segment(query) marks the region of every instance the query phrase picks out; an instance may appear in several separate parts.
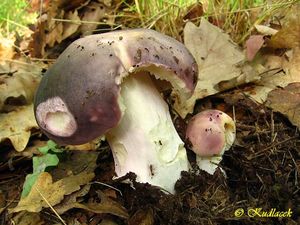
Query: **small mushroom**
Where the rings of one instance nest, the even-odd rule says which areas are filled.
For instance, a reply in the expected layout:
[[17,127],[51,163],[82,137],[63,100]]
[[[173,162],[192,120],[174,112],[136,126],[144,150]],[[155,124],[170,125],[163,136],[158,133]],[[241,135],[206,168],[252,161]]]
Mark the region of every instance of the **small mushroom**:
[[235,140],[236,132],[235,124],[233,120],[230,116],[225,113],[218,110],[206,110],[199,113],[192,117],[188,124],[186,132],[186,139],[189,146],[196,154],[196,160],[198,165],[200,169],[204,170],[211,174],[213,174],[218,166],[219,162],[222,160],[222,156],[225,151],[230,149]]
[[41,129],[47,136],[60,144],[82,144],[99,137],[105,135],[113,153],[115,164],[115,172],[118,177],[122,176],[129,172],[135,172],[138,181],[158,186],[172,193],[174,192],[174,184],[180,177],[181,170],[188,170],[189,165],[184,144],[178,135],[172,122],[167,105],[151,80],[150,74],[156,78],[169,81],[173,88],[173,95],[180,101],[185,101],[192,95],[197,79],[197,66],[195,60],[183,44],[170,37],[149,29],[131,29],[133,30],[117,31],[84,37],[73,42],[59,57],[56,62],[45,74],[36,93],[34,110],[37,122]]

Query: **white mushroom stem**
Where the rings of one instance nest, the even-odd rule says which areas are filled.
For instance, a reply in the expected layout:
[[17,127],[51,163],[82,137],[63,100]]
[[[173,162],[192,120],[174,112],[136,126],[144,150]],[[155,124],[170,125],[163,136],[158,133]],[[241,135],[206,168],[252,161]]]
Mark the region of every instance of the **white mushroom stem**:
[[183,170],[188,171],[189,165],[184,144],[177,133],[171,119],[168,107],[160,94],[156,89],[149,76],[144,72],[140,72],[139,74],[131,75],[122,83],[121,94],[122,98],[121,100],[125,108],[121,123],[107,134],[107,140],[112,150],[115,163],[115,171],[118,177],[122,176],[129,172],[134,172],[137,176],[137,181],[157,186],[174,194],[174,186],[176,182],[180,177]]
[[[196,157],[196,161],[198,166],[201,170],[203,170],[212,175],[214,174],[216,170],[219,166],[219,164],[222,160],[222,156],[216,156],[206,157],[202,157],[197,155]],[[225,172],[221,169],[223,172],[223,173]]]

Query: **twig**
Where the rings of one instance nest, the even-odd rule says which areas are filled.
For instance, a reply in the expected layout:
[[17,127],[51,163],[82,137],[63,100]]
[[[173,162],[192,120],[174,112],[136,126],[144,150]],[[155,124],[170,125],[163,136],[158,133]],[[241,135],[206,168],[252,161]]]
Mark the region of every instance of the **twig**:
[[57,212],[52,206],[49,202],[38,189],[38,188],[34,186],[35,189],[40,195],[46,203],[51,209],[63,224],[63,225],[67,225],[65,222]]
[[275,135],[274,128],[274,117],[273,110],[271,110],[271,114],[270,117],[271,115],[270,121],[271,119],[271,143],[273,143],[275,139],[274,140]]
[[299,138],[297,137],[291,137],[289,138],[284,140],[280,142],[273,144],[272,145],[265,148],[255,154],[255,156],[251,157],[251,160],[254,158],[261,156],[263,153],[275,147],[290,141]]
[[295,186],[298,186],[298,167],[296,162],[293,156],[290,151],[288,151],[294,164],[295,168]]
[[89,183],[92,184],[99,184],[110,188],[120,193],[121,197],[122,195],[122,194],[121,190],[118,189],[112,186],[102,182],[96,181]]

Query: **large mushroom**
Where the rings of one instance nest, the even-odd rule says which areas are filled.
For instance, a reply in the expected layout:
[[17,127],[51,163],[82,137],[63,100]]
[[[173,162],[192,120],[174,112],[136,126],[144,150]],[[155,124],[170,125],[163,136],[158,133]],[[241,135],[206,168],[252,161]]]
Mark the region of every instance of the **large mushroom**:
[[153,83],[150,75],[170,82],[173,88],[173,96],[177,97],[177,101],[184,101],[190,97],[195,87],[197,79],[197,66],[195,60],[183,44],[170,37],[149,29],[133,29],[88,36],[75,41],[59,56],[56,62],[45,74],[36,93],[34,110],[37,122],[43,132],[50,138],[60,144],[82,144],[99,137],[105,135],[113,153],[115,164],[115,172],[118,177],[122,176],[129,172],[134,172],[137,176],[137,181],[158,186],[172,193],[174,192],[174,184],[180,177],[181,171],[188,170],[189,166],[184,145],[177,133],[171,119],[167,105]]

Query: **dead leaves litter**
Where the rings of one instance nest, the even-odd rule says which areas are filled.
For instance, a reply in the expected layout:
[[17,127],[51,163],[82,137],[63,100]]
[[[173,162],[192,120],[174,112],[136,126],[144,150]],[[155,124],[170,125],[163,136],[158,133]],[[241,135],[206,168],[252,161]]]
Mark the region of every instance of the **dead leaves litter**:
[[39,128],[38,127],[35,120],[33,110],[33,105],[27,105],[29,106],[24,106],[20,107],[15,111],[0,114],[0,142],[5,141],[3,140],[9,139],[15,149],[15,150],[20,151],[24,150],[26,146],[31,135],[31,129],[35,128]]
[[[2,74],[0,77],[0,111],[9,111],[12,106],[9,101],[15,99],[23,99],[21,103],[25,104],[29,104],[33,101],[33,97],[36,89],[40,81],[41,76],[41,72],[44,66],[43,64],[30,62],[26,60],[17,60],[19,61],[13,60],[15,61],[6,61],[6,65],[0,66],[0,73]],[[7,107],[10,109],[5,109]]]
[[287,85],[285,88],[281,89],[276,89],[270,92],[266,103],[268,107],[272,108],[273,110],[281,113],[285,115],[290,121],[293,125],[300,127],[300,83],[294,83]]
[[110,10],[111,0],[97,1],[82,0],[74,1],[63,1],[59,0],[57,1],[49,1],[49,5],[44,10],[40,16],[34,32],[32,35],[32,40],[29,45],[31,56],[40,58],[44,57],[48,49],[50,49],[73,35],[81,36],[79,35],[87,35],[92,34],[99,25],[102,24],[112,25],[114,22],[114,16],[108,16],[108,11]]
[[230,37],[219,28],[209,23],[206,19],[202,18],[201,20],[200,27],[196,27],[193,23],[188,22],[184,29],[184,42],[187,47],[195,58],[198,65],[199,74],[198,77],[198,82],[193,96],[185,102],[175,104],[175,108],[180,115],[184,117],[189,113],[193,112],[193,110],[196,100],[215,94],[226,89],[231,88],[239,84],[250,82],[257,79],[256,74],[251,67],[244,66],[245,56],[241,49],[230,39]]
[[1,74],[0,79],[0,113],[0,124],[0,142],[9,139],[15,149],[20,152],[24,150],[31,135],[31,130],[38,127],[34,117],[32,101],[33,101],[35,91],[39,83],[41,76],[41,72],[44,67],[43,63],[34,63],[22,58],[19,60],[14,60],[6,61],[6,64],[0,67]]
[[105,196],[106,195],[99,191],[98,193],[101,200],[101,202],[99,203],[94,202],[86,203],[76,203],[74,204],[74,208],[79,208],[83,209],[96,213],[107,213],[115,215],[122,218],[128,218],[129,216],[125,208],[124,208],[118,203],[114,201],[110,198]]
[[79,190],[81,185],[83,185],[91,181],[94,177],[94,173],[84,172],[76,175],[72,175],[64,178],[53,183],[52,176],[48,173],[43,171],[39,176],[36,182],[33,186],[30,193],[26,197],[21,199],[18,204],[15,208],[10,211],[13,212],[17,212],[25,210],[31,212],[39,212],[43,208],[48,208],[49,205],[53,206],[61,202],[65,195],[68,195],[74,192]]
[[6,38],[1,35],[1,32],[0,35],[0,65],[3,64],[1,65],[5,64],[5,60],[13,58],[15,54],[14,47],[14,43],[15,39],[14,37]]
[[291,51],[289,55],[290,55],[288,60],[287,57],[282,57],[270,55],[271,56],[266,56],[266,62],[265,67],[271,72],[265,74],[259,82],[257,82],[255,87],[250,91],[244,92],[254,100],[259,103],[264,103],[267,99],[269,93],[273,90],[279,88],[283,88],[292,83],[300,82],[300,75],[299,77],[300,69],[300,48],[296,48]]
[[40,215],[41,214],[29,212],[24,211],[15,215],[12,219],[12,222],[13,220],[14,224],[23,225],[41,225],[45,224],[45,220],[44,222]]
[[282,29],[272,36],[270,41],[268,43],[269,46],[275,48],[289,48],[300,47],[300,4],[293,6],[287,13],[283,21]]

